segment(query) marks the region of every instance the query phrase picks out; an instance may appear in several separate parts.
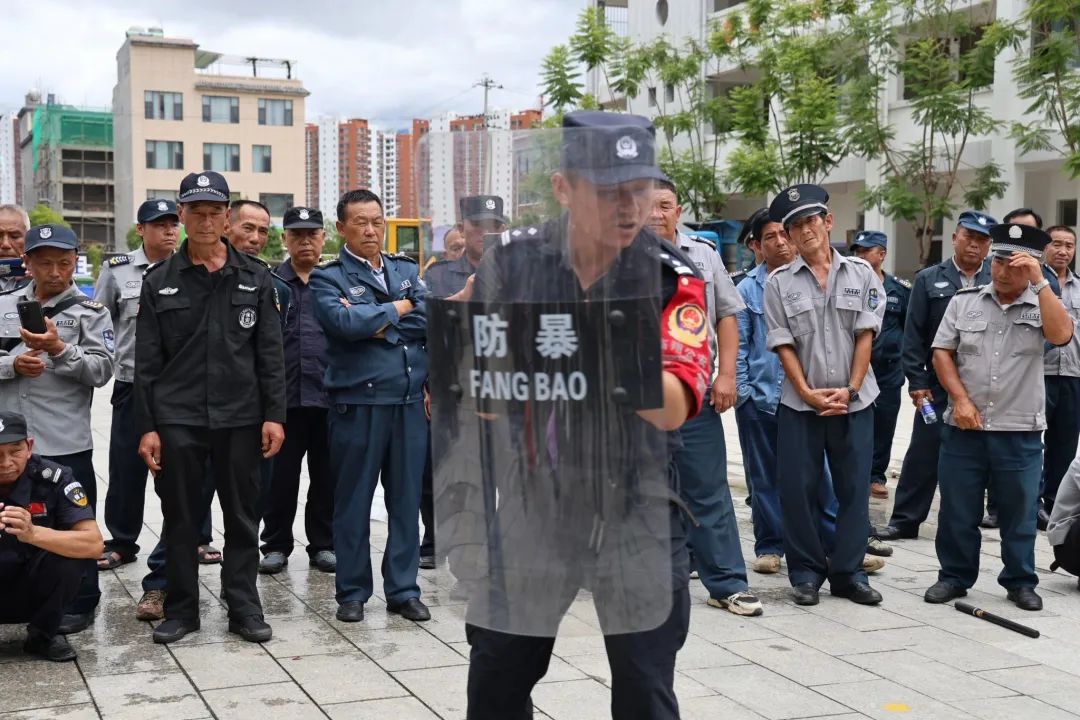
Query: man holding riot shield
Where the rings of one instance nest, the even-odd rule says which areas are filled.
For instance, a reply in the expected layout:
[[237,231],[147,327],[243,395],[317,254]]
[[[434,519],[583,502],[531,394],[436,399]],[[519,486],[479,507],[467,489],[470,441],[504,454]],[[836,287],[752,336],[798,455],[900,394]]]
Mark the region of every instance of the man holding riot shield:
[[643,117],[579,111],[566,116],[561,132],[514,133],[513,150],[529,152],[535,169],[549,160],[552,218],[543,225],[512,233],[512,241],[487,251],[472,283],[455,300],[430,301],[428,330],[433,418],[448,425],[433,433],[438,550],[447,553],[449,570],[468,589],[467,636],[471,646],[468,703],[470,720],[531,718],[530,692],[547,670],[559,624],[567,611],[594,623],[603,633],[612,672],[613,717],[677,718],[679,710],[673,687],[676,654],[685,641],[689,620],[688,564],[684,524],[670,471],[673,431],[701,410],[711,371],[704,283],[684,253],[644,228],[651,210],[653,184],[661,175],[655,163],[654,127]]

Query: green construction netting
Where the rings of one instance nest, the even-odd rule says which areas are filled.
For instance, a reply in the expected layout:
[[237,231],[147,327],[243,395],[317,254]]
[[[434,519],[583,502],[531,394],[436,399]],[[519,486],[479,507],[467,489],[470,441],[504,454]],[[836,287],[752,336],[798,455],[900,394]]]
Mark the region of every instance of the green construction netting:
[[34,109],[32,150],[33,170],[38,170],[40,148],[44,145],[80,145],[102,147],[113,147],[113,121],[111,113],[102,111],[82,110],[70,106],[56,105],[42,105]]

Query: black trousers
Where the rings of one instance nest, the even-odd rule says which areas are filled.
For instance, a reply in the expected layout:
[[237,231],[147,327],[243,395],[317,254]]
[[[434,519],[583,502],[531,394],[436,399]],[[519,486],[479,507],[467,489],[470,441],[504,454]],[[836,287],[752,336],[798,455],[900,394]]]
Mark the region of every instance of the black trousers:
[[67,558],[41,549],[35,549],[25,562],[10,566],[0,566],[0,586],[4,587],[0,595],[0,624],[24,622],[50,638],[56,634],[66,609],[78,595],[83,578],[92,570],[96,571],[96,563],[92,560]]
[[[674,592],[673,607],[666,621],[651,631],[604,636],[604,640],[612,676],[611,716],[616,720],[676,720],[679,716],[678,704],[673,688],[676,655],[685,642],[690,620],[690,597],[688,588],[684,586]],[[468,720],[529,720],[533,717],[531,692],[536,683],[546,674],[556,638],[513,635],[468,625],[465,630],[471,648],[467,694],[468,698]]]
[[871,472],[871,484],[887,485],[886,472],[889,464],[894,435],[901,403],[901,386],[886,388],[880,388],[880,393],[874,404],[874,445]]
[[231,619],[262,613],[256,585],[258,561],[258,507],[260,491],[261,427],[257,425],[211,430],[202,427],[166,425],[160,427],[162,469],[155,479],[155,489],[161,500],[164,521],[162,537],[165,545],[167,590],[164,615],[168,619],[192,620],[198,617],[198,562],[196,554],[204,512],[202,480],[209,460],[222,512],[225,535],[224,558],[221,574],[225,597]]
[[1047,513],[1052,509],[1062,479],[1077,453],[1078,439],[1080,435],[1080,378],[1063,376],[1045,376],[1047,427],[1044,434],[1044,457],[1042,481],[1040,485],[1040,495]]
[[904,532],[917,532],[920,525],[927,519],[938,484],[938,460],[941,442],[941,430],[944,424],[943,414],[948,405],[946,395],[936,396],[933,406],[938,418],[937,422],[929,425],[924,422],[918,409],[914,412],[910,444],[904,458],[895,494],[894,508],[889,524]]
[[137,541],[142,530],[145,493],[148,471],[144,461],[138,456],[139,435],[135,429],[133,383],[115,381],[111,401],[113,411],[111,427],[109,453],[109,483],[104,505],[104,522],[110,537],[106,544],[106,551],[114,551],[125,557],[135,557],[140,549]]
[[285,440],[280,452],[273,459],[273,466],[261,537],[263,554],[278,552],[290,555],[294,547],[293,524],[297,509],[302,461],[306,453],[310,481],[305,509],[305,526],[308,543],[307,550],[310,557],[323,550],[333,550],[332,522],[334,509],[334,481],[329,469],[328,458],[327,410],[323,408],[291,408],[287,413]]
[[[44,458],[65,466],[71,470],[75,478],[84,488],[91,508],[96,511],[99,506],[97,502],[97,493],[96,476],[93,464],[93,450],[64,455],[43,456]],[[66,611],[67,613],[82,614],[94,612],[99,603],[101,594],[96,563],[83,566],[85,570],[79,590]]]
[[422,478],[422,487],[420,513],[424,529],[420,546],[420,557],[435,555],[435,519],[433,495],[433,472],[432,449],[429,424],[429,435],[427,457],[424,472]]

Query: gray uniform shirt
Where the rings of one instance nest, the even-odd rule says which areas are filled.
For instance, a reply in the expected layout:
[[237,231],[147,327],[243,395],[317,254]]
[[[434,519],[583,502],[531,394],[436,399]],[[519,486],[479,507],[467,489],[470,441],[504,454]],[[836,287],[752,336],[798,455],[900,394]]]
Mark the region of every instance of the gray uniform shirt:
[[[42,352],[46,370],[36,379],[15,374],[14,359],[28,350],[22,341],[8,352],[0,350],[0,407],[25,415],[30,436],[35,438],[35,451],[47,456],[67,455],[92,449],[90,414],[93,388],[105,385],[112,375],[114,342],[112,322],[108,313],[102,305],[84,298],[53,318],[60,336],[67,346],[54,358]],[[34,282],[25,288],[0,297],[0,338],[18,338],[20,326],[16,306],[17,302],[25,298],[34,299]],[[46,309],[73,295],[83,296],[73,283],[67,290],[43,304]]]
[[724,265],[722,259],[712,243],[679,233],[678,238],[678,247],[688,255],[702,275],[706,286],[706,298],[709,323],[709,334],[710,348],[714,361],[714,379],[718,369],[719,358],[717,348],[716,325],[720,319],[734,315],[746,307],[741,296],[736,289]]
[[1062,479],[1051,513],[1047,531],[1047,539],[1052,547],[1064,543],[1072,524],[1080,520],[1080,456],[1073,461]]
[[0,277],[0,292],[7,292],[15,289],[20,283],[27,278],[22,277]]
[[[954,350],[960,379],[981,416],[985,431],[1039,431],[1045,429],[1045,387],[1042,375],[1044,340],[1039,300],[1029,287],[1011,305],[1001,306],[992,285],[959,290],[948,305],[932,345],[936,349]],[[951,400],[943,421],[955,426]]]
[[[886,307],[886,297],[883,285],[869,264],[857,258],[843,257],[833,249],[826,289],[822,290],[812,270],[801,257],[771,273],[765,286],[764,307],[767,330],[766,346],[773,351],[784,344],[794,347],[808,385],[811,389],[842,388],[849,385],[856,338],[863,331],[879,332]],[[871,406],[880,391],[872,370],[868,368],[858,399],[849,405],[849,412],[856,412]],[[802,400],[790,380],[785,377],[780,403],[798,411],[814,411],[813,407]]]
[[1065,282],[1061,288],[1061,300],[1074,325],[1074,335],[1067,345],[1060,347],[1051,346],[1046,350],[1044,358],[1044,374],[1055,376],[1080,377],[1080,278],[1072,270],[1068,270]]
[[118,381],[134,383],[135,335],[137,317],[143,274],[150,264],[141,248],[129,255],[113,258],[104,264],[95,287],[95,300],[105,306],[111,317],[116,336],[116,351],[114,357],[115,376]]

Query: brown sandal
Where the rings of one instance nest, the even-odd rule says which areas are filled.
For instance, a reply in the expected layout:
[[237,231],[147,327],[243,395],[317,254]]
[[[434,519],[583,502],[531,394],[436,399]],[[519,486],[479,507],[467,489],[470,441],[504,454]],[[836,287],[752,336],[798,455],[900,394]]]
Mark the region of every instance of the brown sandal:
[[212,565],[222,563],[223,557],[222,552],[211,545],[200,545],[197,550],[199,563],[205,565]]
[[113,570],[120,566],[134,562],[136,557],[132,556],[128,557],[121,555],[119,552],[106,550],[97,561],[97,565],[98,569],[104,571]]

